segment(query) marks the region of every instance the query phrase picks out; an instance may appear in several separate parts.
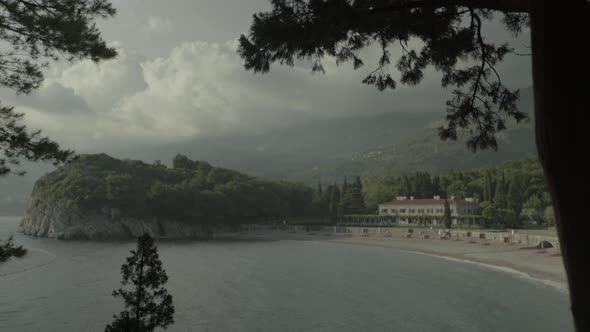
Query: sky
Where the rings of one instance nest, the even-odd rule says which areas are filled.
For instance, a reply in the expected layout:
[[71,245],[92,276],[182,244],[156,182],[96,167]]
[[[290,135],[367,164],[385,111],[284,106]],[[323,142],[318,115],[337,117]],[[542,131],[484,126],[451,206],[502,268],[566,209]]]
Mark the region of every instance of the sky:
[[[0,99],[5,104],[14,105],[18,111],[25,113],[25,121],[31,129],[39,129],[66,148],[71,148],[81,152],[109,151],[116,148],[129,148],[182,141],[192,138],[259,133],[316,117],[325,118],[397,111],[440,111],[444,115],[444,103],[451,92],[440,87],[440,75],[430,68],[421,84],[416,87],[399,86],[395,91],[380,92],[360,82],[377,60],[377,50],[367,48],[362,55],[366,65],[355,72],[350,63],[337,67],[332,59],[326,59],[326,75],[312,74],[307,66],[299,64],[294,67],[273,66],[270,74],[260,75],[245,71],[236,51],[238,36],[248,30],[253,13],[271,8],[268,0],[113,0],[118,11],[116,18],[97,22],[105,39],[120,52],[116,59],[98,64],[87,61],[71,63],[55,63],[46,71],[46,78],[41,88],[30,96],[18,96],[11,90],[0,90]],[[523,88],[531,86],[530,57],[511,56],[498,68],[505,82],[512,87]],[[513,40],[499,23],[489,22],[485,30],[487,38],[498,40],[511,40],[513,46],[526,53],[528,32]]]

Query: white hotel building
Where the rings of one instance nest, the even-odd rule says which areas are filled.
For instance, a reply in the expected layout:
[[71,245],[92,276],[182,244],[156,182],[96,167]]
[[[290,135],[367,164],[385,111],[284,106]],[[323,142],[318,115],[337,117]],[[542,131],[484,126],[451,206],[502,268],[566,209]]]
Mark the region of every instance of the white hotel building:
[[[379,215],[384,216],[390,215],[393,216],[430,215],[437,216],[442,216],[444,212],[445,199],[441,199],[440,196],[435,196],[431,199],[416,199],[413,197],[400,196],[391,201],[385,203],[379,204]],[[455,200],[453,196],[446,200],[448,201],[451,214],[456,222],[456,218],[467,215],[476,215],[480,214],[479,202],[475,199],[471,198],[467,198],[464,200]]]

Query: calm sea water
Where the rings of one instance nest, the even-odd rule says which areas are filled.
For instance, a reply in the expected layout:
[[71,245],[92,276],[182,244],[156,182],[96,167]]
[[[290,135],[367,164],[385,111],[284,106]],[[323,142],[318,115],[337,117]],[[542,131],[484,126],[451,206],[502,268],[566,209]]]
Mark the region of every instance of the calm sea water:
[[[175,322],[168,331],[495,331],[573,331],[566,294],[541,284],[487,268],[420,255],[409,254],[388,249],[303,241],[277,241],[273,242],[161,242],[158,246],[169,280],[167,287],[173,296],[176,309]],[[13,260],[0,266],[0,331],[100,331],[123,306],[109,294],[120,285],[119,268],[135,243],[117,243],[65,242],[27,237],[16,234],[18,243],[30,248],[30,254],[24,259]],[[18,218],[0,217],[0,238],[16,232]]]

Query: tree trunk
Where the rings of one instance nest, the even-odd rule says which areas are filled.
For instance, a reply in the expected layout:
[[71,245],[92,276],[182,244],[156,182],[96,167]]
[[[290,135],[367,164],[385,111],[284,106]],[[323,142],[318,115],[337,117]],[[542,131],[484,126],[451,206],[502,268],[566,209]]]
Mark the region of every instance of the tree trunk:
[[588,133],[584,133],[581,125],[588,126],[582,119],[582,113],[588,110],[590,104],[588,86],[588,58],[585,50],[588,46],[588,4],[586,0],[566,1],[557,2],[552,1],[530,0],[531,28],[535,106],[535,126],[538,155],[545,173],[553,203],[557,227],[569,283],[571,307],[577,331],[590,331],[590,270],[585,266],[590,259],[590,223],[586,217],[586,194],[578,193],[578,189],[586,189],[580,180],[587,176],[586,163],[581,160],[588,150]]

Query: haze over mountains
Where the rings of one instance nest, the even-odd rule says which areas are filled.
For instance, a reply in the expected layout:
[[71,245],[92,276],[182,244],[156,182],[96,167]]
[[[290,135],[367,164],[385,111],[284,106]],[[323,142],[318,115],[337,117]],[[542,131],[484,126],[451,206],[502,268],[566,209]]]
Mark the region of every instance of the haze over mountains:
[[438,128],[445,123],[438,112],[435,119],[412,131],[402,134],[388,144],[378,145],[358,153],[351,153],[346,160],[327,162],[312,168],[308,168],[289,174],[288,178],[304,181],[312,180],[326,182],[340,182],[344,177],[395,174],[407,172],[424,171],[435,173],[474,168],[498,164],[508,160],[519,159],[535,155],[536,149],[532,120],[533,113],[532,90],[528,88],[522,90],[519,108],[528,113],[530,118],[519,124],[512,122],[508,123],[508,129],[497,135],[499,146],[498,151],[489,150],[473,152],[466,148],[467,133],[456,142],[442,142],[438,135]]
[[[436,129],[442,122],[443,112],[394,112],[337,118],[324,118],[308,117],[266,132],[247,135],[234,135],[225,132],[216,137],[201,138],[177,143],[130,149],[113,149],[105,152],[119,158],[141,159],[146,162],[161,160],[165,163],[179,152],[193,159],[207,161],[213,165],[237,170],[249,174],[266,178],[295,180],[310,184],[320,181],[325,183],[340,182],[344,177],[391,174],[424,170],[436,173],[492,165],[509,160],[534,155],[535,151],[534,135],[531,121],[514,125],[499,135],[500,147],[498,151],[481,151],[474,154],[465,147],[465,138],[456,142],[440,142]],[[27,173],[24,177],[10,176],[0,179],[0,214],[18,214],[22,212],[37,178],[43,174],[54,169],[51,165],[39,164],[26,164]],[[520,109],[532,115],[532,97],[530,89],[524,89],[521,93]]]

